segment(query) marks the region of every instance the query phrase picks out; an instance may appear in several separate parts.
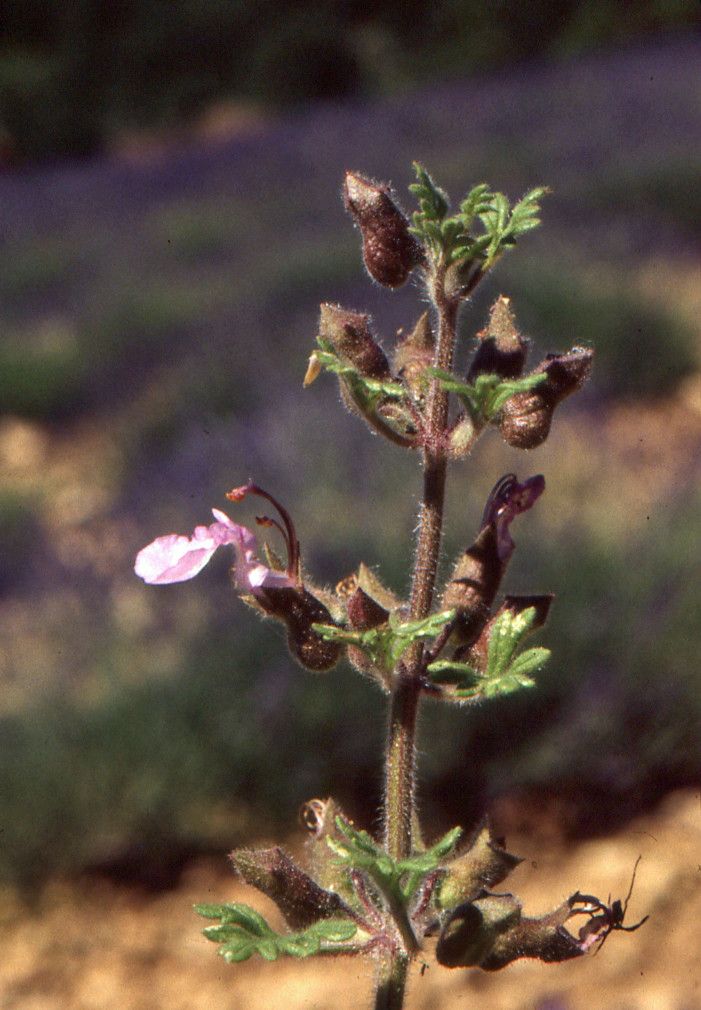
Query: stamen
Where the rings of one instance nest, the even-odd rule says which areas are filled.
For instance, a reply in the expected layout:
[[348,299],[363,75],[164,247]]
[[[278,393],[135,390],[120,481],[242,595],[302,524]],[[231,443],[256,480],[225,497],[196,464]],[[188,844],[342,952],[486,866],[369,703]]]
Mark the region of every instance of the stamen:
[[[250,481],[248,484],[235,488],[225,494],[230,501],[241,502],[247,494],[257,495],[269,501],[278,512],[283,522],[286,534],[283,534],[286,544],[288,555],[286,574],[300,585],[300,549],[294,525],[288,512],[274,497],[254,483]],[[275,524],[282,533],[281,527],[271,519],[270,524]]]

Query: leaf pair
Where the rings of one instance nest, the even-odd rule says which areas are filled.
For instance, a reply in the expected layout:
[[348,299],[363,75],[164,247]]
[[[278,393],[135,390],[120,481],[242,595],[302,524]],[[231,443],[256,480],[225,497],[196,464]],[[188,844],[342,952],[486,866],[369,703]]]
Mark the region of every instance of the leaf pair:
[[439,379],[443,388],[456,394],[467,408],[473,420],[477,423],[486,423],[496,416],[509,398],[516,394],[529,391],[543,382],[548,376],[543,372],[516,379],[506,380],[496,374],[479,374],[472,384],[466,383],[449,372],[432,368],[429,373]]
[[356,646],[366,654],[374,666],[384,671],[392,672],[406,651],[414,642],[434,638],[440,633],[443,628],[455,615],[455,611],[444,611],[429,616],[425,619],[402,623],[397,614],[391,614],[386,624],[364,631],[356,631],[331,625],[316,624],[313,630],[327,641],[333,641],[340,644]]
[[366,872],[384,894],[397,896],[405,903],[409,901],[425,877],[438,868],[455,847],[463,832],[459,826],[451,830],[429,849],[413,853],[405,859],[395,861],[366,831],[357,829],[339,815],[335,822],[341,837],[327,837],[327,843],[343,865]]

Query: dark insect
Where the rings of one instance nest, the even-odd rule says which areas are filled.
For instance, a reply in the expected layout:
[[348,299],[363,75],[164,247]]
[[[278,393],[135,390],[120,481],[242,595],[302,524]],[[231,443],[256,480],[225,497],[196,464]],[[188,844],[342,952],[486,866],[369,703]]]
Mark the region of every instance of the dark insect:
[[633,891],[638,865],[641,859],[640,855],[635,864],[628,893],[623,901],[616,899],[611,904],[610,895],[606,904],[594,896],[578,893],[578,900],[585,904],[585,908],[578,910],[576,914],[589,914],[590,918],[579,931],[579,940],[588,948],[598,943],[596,954],[600,951],[611,932],[616,931],[634,932],[648,920],[649,915],[644,916],[640,921],[633,925],[625,925],[624,921],[629,901]]

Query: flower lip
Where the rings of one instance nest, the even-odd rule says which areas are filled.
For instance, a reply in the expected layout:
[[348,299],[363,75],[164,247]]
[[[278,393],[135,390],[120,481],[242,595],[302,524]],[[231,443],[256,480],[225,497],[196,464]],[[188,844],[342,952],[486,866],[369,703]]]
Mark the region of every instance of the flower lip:
[[508,473],[498,481],[489,496],[482,519],[482,528],[493,523],[497,536],[497,550],[502,561],[508,560],[515,546],[509,531],[509,525],[517,515],[530,509],[545,490],[545,481],[542,475],[532,476],[520,484],[515,474]]
[[149,584],[169,584],[187,580],[198,574],[211,558],[222,541],[211,531],[211,527],[197,526],[190,537],[174,534],[159,537],[140,551],[135,559],[134,572]]
[[174,534],[159,537],[141,550],[136,557],[134,572],[149,584],[173,584],[191,579],[205,567],[219,547],[229,545],[234,547],[236,558],[233,570],[235,584],[239,591],[253,594],[266,588],[296,588],[296,582],[285,573],[269,568],[258,559],[256,537],[249,529],[236,523],[225,513],[217,509],[211,509],[216,522],[208,526],[197,526],[190,537]]

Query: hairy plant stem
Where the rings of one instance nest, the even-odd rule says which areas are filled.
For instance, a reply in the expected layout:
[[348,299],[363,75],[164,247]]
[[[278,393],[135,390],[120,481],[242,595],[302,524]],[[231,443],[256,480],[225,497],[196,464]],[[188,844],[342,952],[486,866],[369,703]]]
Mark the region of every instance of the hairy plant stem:
[[376,993],[375,1010],[402,1010],[404,999],[409,961],[408,956],[400,951],[381,960]]
[[[412,828],[414,820],[415,760],[415,741],[424,659],[423,645],[416,643],[396,670],[391,699],[385,769],[385,795],[384,799],[385,843],[388,853],[395,859],[407,858],[412,849]],[[410,618],[417,621],[430,615],[440,550],[447,469],[448,394],[434,378],[430,387],[425,418],[423,461],[424,482],[414,562]],[[458,300],[446,297],[444,286],[445,270],[439,266],[431,279],[430,290],[438,317],[438,331],[434,359],[435,368],[451,371],[455,346]],[[411,949],[388,957],[381,967],[374,1010],[401,1010]]]

